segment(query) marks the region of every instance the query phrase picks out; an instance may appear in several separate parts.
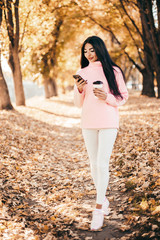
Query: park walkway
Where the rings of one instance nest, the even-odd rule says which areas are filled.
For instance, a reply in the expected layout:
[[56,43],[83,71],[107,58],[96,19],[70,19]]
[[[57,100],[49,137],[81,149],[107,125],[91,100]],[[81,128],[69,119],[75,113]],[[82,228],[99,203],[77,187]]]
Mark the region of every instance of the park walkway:
[[105,218],[104,228],[96,233],[89,230],[92,211],[95,205],[95,190],[90,174],[89,164],[80,128],[80,110],[73,105],[73,92],[46,100],[42,97],[37,97],[27,100],[27,107],[15,107],[15,111],[0,111],[0,167],[1,171],[0,178],[0,239],[33,240],[76,239],[94,240],[121,239],[158,239],[160,219],[160,198],[159,194],[160,182],[160,169],[159,164],[160,143],[159,139],[160,133],[159,123],[160,119],[160,100],[141,96],[137,93],[131,93],[128,102],[120,108],[120,127],[110,163],[110,182],[107,195],[110,202],[111,214]]

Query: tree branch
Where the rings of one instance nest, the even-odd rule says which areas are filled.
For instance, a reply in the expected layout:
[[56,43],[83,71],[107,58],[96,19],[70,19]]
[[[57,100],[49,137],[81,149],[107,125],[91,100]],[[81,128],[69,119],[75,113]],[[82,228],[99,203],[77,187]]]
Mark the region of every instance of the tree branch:
[[156,0],[157,9],[158,21],[158,27],[160,30],[160,1],[158,0]]
[[128,80],[131,74],[133,67],[133,65],[132,65],[128,68],[127,66],[127,70],[129,71],[124,72],[126,80],[127,83],[128,81]]
[[153,17],[152,6],[152,2],[151,0],[147,0],[146,2],[147,10],[148,20],[149,18],[150,31],[153,41],[154,46],[157,52],[160,53],[160,50],[158,46],[158,39],[156,31]]
[[1,28],[2,18],[2,9],[4,5],[3,0],[0,0],[0,26]]
[[[120,47],[122,47],[122,44],[121,43],[116,36],[112,30],[109,26],[105,27],[100,23],[95,20],[92,16],[85,12],[85,11],[82,7],[78,5],[79,7],[82,11],[84,15],[92,21],[99,26],[104,30],[108,32],[112,35],[113,38]],[[123,49],[125,54],[128,58],[136,67],[141,73],[142,69],[129,55],[124,49],[124,47],[121,49]]]
[[124,0],[125,2],[133,5],[134,6],[138,7],[137,3],[135,1],[129,0]]
[[[110,28],[109,27],[107,28],[103,27],[102,25],[98,23],[92,18],[91,19],[89,15],[88,17],[97,24],[103,29],[109,32],[109,34],[110,32],[113,38],[116,42],[117,44],[121,46],[122,44],[121,43]],[[142,68],[130,57],[128,53],[124,50],[125,55],[126,55],[131,62],[135,65],[140,72],[142,71]]]
[[25,30],[27,25],[27,21],[29,17],[29,15],[31,11],[30,9],[29,12],[27,14],[24,24],[23,31],[20,44],[19,45],[19,52],[21,52],[22,48],[23,39],[24,39]]
[[8,35],[11,45],[14,46],[14,26],[11,7],[11,2],[8,0],[5,1],[7,2],[3,1],[4,3],[4,8],[5,6],[4,13],[6,22]]
[[[126,28],[127,29],[130,36],[133,41],[135,46],[136,46],[137,52],[139,56],[141,62],[144,66],[144,62],[141,56],[141,54],[139,50],[139,46],[137,45],[136,40],[135,40],[131,31],[126,22],[123,20],[123,22]],[[124,19],[123,16],[122,12],[121,12],[120,8],[117,8],[117,5],[116,7],[120,14],[122,19]]]
[[[0,36],[1,34],[1,28],[2,18],[2,14],[3,2],[0,0]],[[0,67],[1,65],[1,39],[0,41]]]
[[14,4],[15,16],[16,25],[15,36],[15,44],[17,49],[18,49],[19,41],[19,0],[16,0]]
[[143,41],[143,36],[140,31],[135,22],[130,16],[127,11],[123,3],[123,0],[119,0],[123,9],[125,13],[132,23],[136,30],[140,36]]
[[140,72],[142,72],[142,68],[132,59],[126,51],[124,51],[124,52],[128,58],[136,67]]
[[158,35],[159,49],[160,47],[160,1],[158,0],[156,0],[157,8],[158,24]]
[[141,19],[142,23],[146,36],[147,41],[145,41],[148,46],[149,44],[149,49],[151,49],[152,55],[152,57],[154,61],[155,66],[158,70],[159,66],[159,59],[157,57],[157,52],[154,46],[153,40],[152,37],[148,23],[148,18],[146,17],[148,17],[146,13],[146,6],[144,1],[138,0],[137,1],[139,7]]

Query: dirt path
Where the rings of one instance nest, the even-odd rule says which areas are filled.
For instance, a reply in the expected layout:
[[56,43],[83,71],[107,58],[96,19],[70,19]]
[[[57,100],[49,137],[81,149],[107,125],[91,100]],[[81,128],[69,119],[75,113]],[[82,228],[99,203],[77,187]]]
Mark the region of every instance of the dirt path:
[[120,108],[121,119],[119,132],[110,163],[110,182],[107,195],[110,202],[111,214],[105,218],[105,224],[101,231],[93,232],[89,230],[92,211],[95,205],[95,190],[90,174],[89,164],[80,128],[80,109],[74,107],[72,94],[55,97],[50,100],[45,100],[40,96],[27,101],[27,107],[16,107],[15,111],[8,112],[4,111],[0,112],[0,121],[1,125],[0,132],[0,166],[1,170],[0,183],[0,239],[6,240],[13,239],[39,240],[66,239],[94,239],[98,240],[117,239],[158,239],[160,219],[159,214],[160,199],[159,194],[160,179],[159,174],[159,130],[160,100],[141,97],[137,94],[131,94],[127,104]]

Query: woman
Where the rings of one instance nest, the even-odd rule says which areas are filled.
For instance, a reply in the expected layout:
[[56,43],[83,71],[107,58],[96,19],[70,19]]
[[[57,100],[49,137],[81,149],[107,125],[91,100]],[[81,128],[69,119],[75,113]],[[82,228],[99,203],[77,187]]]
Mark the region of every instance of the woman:
[[[92,214],[91,230],[97,230],[103,226],[104,216],[109,214],[108,208],[109,202],[105,196],[109,180],[109,161],[117,134],[117,130],[119,127],[118,107],[124,104],[128,98],[128,92],[124,80],[124,76],[122,70],[112,61],[104,43],[102,39],[96,36],[91,36],[84,41],[81,51],[81,68],[77,73],[80,77],[75,81],[74,92],[74,102],[77,107],[82,107],[82,111],[81,122],[82,132],[90,161],[91,173],[96,190],[96,207]],[[104,85],[101,89],[98,85],[97,88],[93,87],[95,81]]]

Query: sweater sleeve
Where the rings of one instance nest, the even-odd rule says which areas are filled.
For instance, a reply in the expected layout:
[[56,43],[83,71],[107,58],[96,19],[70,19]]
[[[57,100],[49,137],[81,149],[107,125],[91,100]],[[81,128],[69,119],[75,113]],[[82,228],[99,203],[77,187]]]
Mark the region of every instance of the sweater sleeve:
[[80,92],[79,92],[77,87],[78,86],[74,85],[74,102],[75,106],[80,107],[82,107],[84,99],[85,94],[84,93],[84,89],[81,94]]
[[128,97],[128,93],[124,80],[122,73],[119,69],[116,72],[115,70],[115,75],[116,79],[119,89],[120,92],[123,98],[123,99],[119,97],[120,98],[116,98],[113,94],[109,93],[107,93],[107,99],[105,100],[107,104],[111,105],[112,106],[117,107],[123,105],[127,101]]

